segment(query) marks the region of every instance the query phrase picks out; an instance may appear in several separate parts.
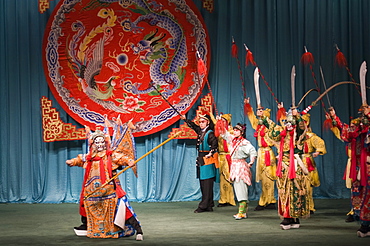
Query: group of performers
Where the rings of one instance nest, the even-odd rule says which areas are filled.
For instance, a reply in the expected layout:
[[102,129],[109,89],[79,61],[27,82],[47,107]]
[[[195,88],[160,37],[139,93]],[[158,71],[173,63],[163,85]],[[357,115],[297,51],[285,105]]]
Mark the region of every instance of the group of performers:
[[[248,98],[244,101],[246,114],[255,133],[258,146],[258,153],[245,136],[246,128],[245,124],[239,123],[231,127],[231,114],[221,114],[214,119],[213,115],[199,115],[199,126],[182,116],[180,117],[198,134],[197,145],[198,156],[197,161],[198,176],[201,184],[202,200],[195,212],[213,212],[213,194],[210,189],[214,186],[208,184],[209,190],[205,192],[203,182],[213,183],[218,177],[220,181],[220,192],[219,207],[230,205],[234,206],[236,200],[239,206],[238,213],[232,216],[237,220],[247,218],[248,198],[248,188],[251,184],[252,177],[251,168],[254,162],[257,161],[255,180],[261,183],[261,194],[255,211],[260,211],[266,209],[276,209],[277,202],[278,214],[282,220],[279,226],[284,230],[300,228],[300,218],[308,218],[315,210],[313,196],[313,187],[320,187],[320,179],[314,158],[327,153],[324,140],[311,131],[309,111],[312,105],[300,112],[293,98],[291,108],[286,112],[282,104],[278,104],[280,115],[275,123],[270,118],[270,110],[262,107],[257,94],[257,109],[255,114]],[[331,129],[337,137],[347,143],[346,148],[348,156],[348,161],[345,176],[347,187],[351,189],[351,200],[352,208],[345,222],[360,221],[361,227],[356,231],[359,237],[370,237],[370,128],[370,108],[364,99],[361,109],[361,116],[351,121],[350,125],[342,123],[332,107],[326,115],[327,119],[331,121]],[[202,170],[212,170],[207,182],[202,177]],[[218,139],[218,159],[214,160],[217,137]],[[275,184],[278,190],[278,200],[276,201],[274,194]],[[205,200],[212,201],[203,206]]]
[[[231,114],[222,114],[215,117],[211,114],[200,115],[195,123],[181,114],[180,118],[198,134],[196,149],[198,153],[196,161],[197,177],[200,181],[201,199],[194,213],[212,212],[214,206],[214,182],[220,183],[220,195],[218,207],[235,206],[238,202],[238,212],[232,216],[237,220],[248,218],[248,186],[252,185],[252,167],[256,161],[255,181],[261,183],[261,194],[255,212],[267,209],[277,209],[282,220],[279,226],[284,230],[300,228],[300,218],[307,218],[314,213],[313,188],[321,185],[314,158],[326,154],[325,141],[311,131],[309,110],[299,111],[293,102],[287,113],[282,104],[278,104],[278,111],[284,111],[284,115],[275,122],[270,118],[270,110],[262,107],[257,96],[257,106],[255,114],[248,98],[244,100],[246,114],[255,133],[258,146],[257,150],[246,138],[246,124],[241,123],[231,126]],[[65,162],[70,166],[79,166],[85,168],[85,173],[80,202],[80,213],[83,224],[75,229],[76,234],[93,238],[115,238],[136,235],[136,240],[143,240],[143,233],[138,219],[128,200],[116,174],[124,166],[135,169],[135,154],[130,130],[135,126],[130,122],[124,124],[119,120],[111,122],[114,133],[110,135],[108,123],[103,131],[97,129],[94,133],[87,129],[89,151]],[[331,122],[331,129],[337,137],[347,143],[346,147],[348,160],[345,176],[347,185],[351,190],[352,209],[350,214],[362,224],[356,233],[360,237],[370,237],[370,106],[363,102],[360,117],[352,120],[349,125],[342,122],[332,107],[326,116]],[[275,184],[278,191],[278,200],[275,199]]]

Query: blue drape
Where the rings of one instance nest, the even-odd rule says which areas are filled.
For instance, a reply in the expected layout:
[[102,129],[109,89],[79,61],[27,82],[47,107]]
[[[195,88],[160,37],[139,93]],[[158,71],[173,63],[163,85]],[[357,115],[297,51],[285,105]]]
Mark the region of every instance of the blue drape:
[[[319,82],[320,92],[324,90],[319,68],[322,67],[327,87],[337,82],[351,80],[346,69],[338,67],[334,62],[336,43],[348,59],[348,67],[355,80],[359,82],[359,66],[364,61],[370,61],[370,2],[365,0],[250,0],[214,1],[214,10],[212,14],[203,8],[201,0],[193,0],[201,12],[206,23],[211,44],[211,59],[209,79],[218,112],[232,113],[232,123],[244,122],[248,125],[247,138],[256,146],[252,128],[243,113],[243,91],[237,61],[231,55],[231,40],[233,36],[239,48],[239,62],[247,94],[255,108],[253,77],[254,66],[245,66],[244,42],[251,51],[269,87],[260,79],[261,101],[263,106],[271,109],[271,115],[274,120],[277,109],[272,91],[278,100],[284,102],[287,109],[291,103],[290,80],[291,66],[296,65],[296,103],[310,89],[316,87],[313,76]],[[52,100],[63,121],[82,127],[65,113],[55,100],[47,85],[42,64],[42,46],[43,32],[49,17],[58,1],[50,1],[50,8],[43,15],[38,12],[37,0],[0,0],[0,198],[0,202],[42,202],[47,203],[78,202],[84,171],[80,168],[67,166],[64,161],[84,152],[85,141],[68,141],[45,143],[42,139],[42,122],[40,108],[40,98],[45,96]],[[195,174],[195,140],[173,140],[138,163],[138,178],[129,170],[119,178],[131,201],[143,202],[196,200],[200,198],[199,184]],[[349,198],[349,192],[342,179],[346,160],[345,145],[333,136],[332,132],[323,130],[324,110],[320,103],[311,110],[312,130],[325,140],[328,154],[316,159],[321,179],[321,186],[314,190],[315,198]],[[336,108],[337,113],[346,123],[351,116],[356,117],[362,99],[354,85],[340,85],[328,94],[332,106]],[[165,140],[173,127],[177,127],[184,122],[180,121],[158,133],[135,139],[138,158]],[[300,63],[301,56],[304,52],[304,45],[314,56],[313,74],[309,67]],[[250,199],[255,200],[259,198],[260,186],[254,183],[250,188]],[[318,92],[313,92],[308,95],[301,105],[302,110],[318,97]],[[188,112],[187,117],[193,119],[198,101],[193,109]],[[329,107],[328,100],[324,98],[325,108]],[[206,86],[203,95],[209,93]],[[216,186],[215,193],[217,199],[218,190]]]

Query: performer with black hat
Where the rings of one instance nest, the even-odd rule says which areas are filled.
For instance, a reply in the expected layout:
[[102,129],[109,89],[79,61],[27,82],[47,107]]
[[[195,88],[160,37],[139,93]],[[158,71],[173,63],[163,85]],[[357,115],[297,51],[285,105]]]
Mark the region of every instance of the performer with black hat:
[[202,197],[197,209],[193,213],[209,212],[213,211],[214,204],[213,193],[214,183],[219,174],[217,170],[218,168],[217,154],[218,148],[218,143],[217,139],[214,134],[214,125],[209,115],[205,114],[206,115],[199,115],[198,121],[199,125],[189,120],[183,115],[181,115],[181,119],[185,121],[189,127],[193,129],[198,135],[196,148],[198,152],[198,156],[196,161],[197,177],[200,181],[200,185]]

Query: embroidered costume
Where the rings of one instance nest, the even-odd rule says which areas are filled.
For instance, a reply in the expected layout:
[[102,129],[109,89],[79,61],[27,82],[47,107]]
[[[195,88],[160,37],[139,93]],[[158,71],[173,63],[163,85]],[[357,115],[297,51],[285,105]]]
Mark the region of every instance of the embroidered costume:
[[306,131],[297,128],[297,122],[303,121],[297,111],[294,107],[289,114],[285,123],[284,127],[280,126],[269,120],[269,137],[276,142],[276,146],[279,153],[276,173],[277,177],[278,199],[278,212],[281,218],[284,218],[280,225],[283,230],[300,227],[299,218],[306,218],[310,216],[309,203],[309,199],[306,179],[307,181],[308,171],[302,160],[303,151],[302,150],[303,141],[306,136]]
[[307,188],[310,201],[309,203],[311,215],[315,210],[314,206],[313,193],[313,187],[317,187],[320,186],[320,180],[319,175],[314,158],[319,155],[323,155],[327,153],[325,143],[323,139],[318,136],[314,133],[312,131],[310,127],[310,115],[305,113],[302,117],[303,120],[307,129],[306,137],[305,137],[302,148],[303,153],[302,154],[302,160],[306,167],[308,171],[307,184],[306,186]]
[[365,105],[362,108],[363,113],[361,117],[351,120],[350,125],[341,122],[339,118],[335,114],[334,110],[331,111],[331,115],[333,120],[333,127],[339,128],[341,139],[347,143],[347,147],[349,159],[345,174],[351,182],[351,203],[354,214],[354,218],[360,221],[361,225],[357,232],[358,237],[366,237],[370,236],[370,145],[369,147],[370,139],[370,130],[369,128],[370,112],[369,106]]
[[218,167],[217,153],[218,143],[217,139],[214,134],[213,129],[213,123],[209,115],[200,115],[199,124],[202,124],[202,127],[189,120],[184,118],[184,120],[188,125],[191,128],[196,132],[198,136],[197,141],[196,147],[198,154],[196,162],[197,177],[200,181],[200,185],[202,197],[197,209],[193,212],[198,213],[205,212],[209,212],[213,211],[214,204],[213,193],[214,182],[218,180],[219,176]]
[[[230,153],[230,148],[226,140],[221,137],[216,127],[215,134],[218,140],[218,157],[220,176],[220,195],[218,207],[231,206],[236,206],[232,183],[229,181],[231,160]],[[225,128],[228,132],[232,133],[231,120],[231,114],[223,114],[216,120],[211,116],[214,123],[219,127]]]
[[[234,135],[232,136],[229,132],[225,131],[222,135],[228,142],[231,147],[230,152],[231,158],[230,179],[233,183],[234,190],[237,200],[239,204],[239,209],[238,213],[234,215],[234,218],[238,220],[239,219],[247,218],[248,200],[248,188],[252,183],[252,174],[250,169],[254,162],[257,156],[257,153],[254,147],[249,141],[245,139],[245,125],[237,124],[234,128]],[[246,160],[247,159],[251,160],[248,164]]]
[[256,182],[261,182],[261,188],[262,190],[258,204],[258,206],[254,209],[257,211],[262,210],[266,208],[272,209],[276,209],[276,201],[274,193],[275,189],[276,171],[276,158],[271,146],[274,146],[274,142],[267,136],[269,126],[268,121],[270,114],[269,109],[262,110],[264,109],[262,107],[258,107],[257,111],[262,111],[257,113],[261,115],[258,117],[254,114],[253,109],[248,102],[245,107],[249,109],[247,115],[252,127],[255,131],[254,136],[256,137],[258,145],[258,154],[256,170]]
[[85,172],[80,202],[80,215],[87,217],[87,237],[94,238],[117,238],[125,236],[133,236],[137,231],[137,240],[142,240],[142,232],[140,224],[134,211],[130,205],[125,192],[121,187],[118,177],[112,180],[111,179],[122,166],[133,165],[133,161],[135,157],[133,142],[130,138],[130,129],[120,124],[115,127],[114,137],[111,142],[109,135],[99,130],[89,134],[90,151],[85,156],[81,154],[74,158],[65,162],[70,166],[77,166],[85,168]]

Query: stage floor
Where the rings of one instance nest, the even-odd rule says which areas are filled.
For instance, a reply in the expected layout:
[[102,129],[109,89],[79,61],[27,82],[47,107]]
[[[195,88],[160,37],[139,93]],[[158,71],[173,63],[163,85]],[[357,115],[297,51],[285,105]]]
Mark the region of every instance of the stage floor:
[[1,231],[0,238],[0,245],[134,245],[246,245],[250,246],[259,245],[293,245],[298,246],[311,245],[370,245],[370,237],[364,238],[357,237],[356,232],[359,227],[359,222],[345,223],[346,215],[350,207],[350,200],[321,199],[315,201],[316,212],[308,219],[302,220],[300,229],[281,230],[279,225],[281,221],[276,210],[253,211],[258,201],[249,202],[249,219],[236,220],[231,216],[237,212],[237,207],[215,207],[213,212],[197,214],[193,213],[198,201],[186,202],[156,203],[131,203],[142,225],[144,236],[144,241],[135,241],[135,237],[115,239],[93,239],[75,236],[73,227],[81,225],[78,210],[78,204],[0,204]]

